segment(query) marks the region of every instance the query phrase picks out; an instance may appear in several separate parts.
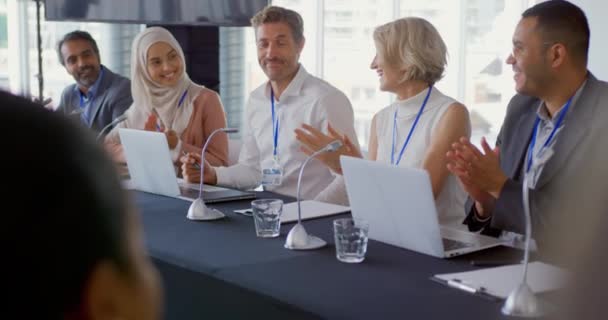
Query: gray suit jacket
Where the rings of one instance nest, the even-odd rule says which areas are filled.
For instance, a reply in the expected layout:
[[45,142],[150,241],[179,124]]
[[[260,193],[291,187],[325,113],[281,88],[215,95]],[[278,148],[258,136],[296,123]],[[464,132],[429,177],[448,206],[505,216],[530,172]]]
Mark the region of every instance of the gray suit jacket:
[[[578,101],[571,108],[565,118],[564,126],[557,137],[554,146],[554,154],[545,165],[534,190],[530,190],[531,212],[535,236],[541,236],[544,231],[556,232],[558,227],[566,226],[566,230],[562,231],[571,233],[581,219],[585,219],[591,214],[605,211],[608,207],[608,110],[608,83],[598,80],[589,72],[587,82]],[[497,200],[490,224],[492,228],[524,233],[525,227],[522,196],[522,167],[532,132],[540,99],[516,94],[510,101],[505,119],[496,143],[500,148],[500,165],[509,178]],[[473,217],[472,201],[467,201],[468,216],[465,221],[473,229],[480,227]]]
[[114,73],[104,65],[104,74],[97,93],[93,99],[91,106],[90,116],[91,116],[90,126],[80,120],[80,96],[75,90],[77,84],[68,85],[63,91],[57,111],[63,112],[68,117],[78,120],[83,124],[98,132],[127,110],[132,103],[132,98],[130,88],[130,80],[120,75]]

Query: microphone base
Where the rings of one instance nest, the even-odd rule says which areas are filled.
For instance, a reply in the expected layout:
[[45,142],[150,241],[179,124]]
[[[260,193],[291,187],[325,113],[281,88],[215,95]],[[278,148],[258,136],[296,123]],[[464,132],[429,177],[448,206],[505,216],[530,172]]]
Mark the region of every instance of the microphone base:
[[294,250],[310,250],[319,249],[327,245],[325,241],[318,237],[312,235],[308,235],[308,239],[306,245],[288,246],[287,243],[283,246],[287,249]]
[[522,283],[510,293],[501,310],[504,315],[508,316],[526,318],[537,318],[545,315],[541,302],[540,302],[526,283]]
[[324,247],[327,243],[319,237],[314,236],[307,233],[303,225],[299,221],[290,231],[287,236],[287,238],[284,247],[291,250],[311,250],[320,248]]
[[221,219],[225,217],[225,214],[220,211],[219,210],[207,207],[202,199],[198,197],[191,205],[188,211],[187,218],[191,220],[204,221],[209,221]]

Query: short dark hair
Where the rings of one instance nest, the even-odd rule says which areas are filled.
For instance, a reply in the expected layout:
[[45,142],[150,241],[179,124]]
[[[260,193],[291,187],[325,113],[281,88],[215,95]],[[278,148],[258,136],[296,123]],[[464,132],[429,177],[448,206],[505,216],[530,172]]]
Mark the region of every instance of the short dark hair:
[[100,57],[99,50],[96,42],[93,38],[88,32],[80,30],[75,30],[63,36],[63,38],[58,42],[57,49],[58,57],[61,64],[65,66],[64,59],[61,50],[63,44],[68,41],[77,40],[83,40],[88,41],[91,45],[98,58]]
[[299,44],[304,38],[304,34],[303,20],[300,14],[295,11],[277,6],[267,6],[256,14],[251,20],[252,27],[256,28],[263,24],[270,23],[276,23],[281,22],[286,23],[290,27],[294,40]]
[[[4,210],[2,221],[5,250],[2,255],[7,274],[8,290],[11,294],[10,310],[28,319],[61,319],[66,315],[81,311],[86,284],[95,268],[101,262],[110,262],[129,277],[134,271],[127,249],[128,202],[122,190],[113,164],[94,140],[92,134],[58,113],[51,112],[22,98],[0,91],[0,117],[4,122],[0,129],[1,136],[13,135],[11,139],[1,139],[0,146],[1,150],[9,150],[19,157],[1,157],[4,187],[0,195],[0,201],[6,205],[12,202],[14,211]],[[45,301],[34,306],[30,303]]]
[[584,12],[577,6],[565,0],[549,0],[538,4],[528,9],[522,14],[522,18],[537,17],[537,27],[540,32],[544,42],[559,42],[566,46],[575,59],[586,66],[587,65],[590,33],[588,22]]

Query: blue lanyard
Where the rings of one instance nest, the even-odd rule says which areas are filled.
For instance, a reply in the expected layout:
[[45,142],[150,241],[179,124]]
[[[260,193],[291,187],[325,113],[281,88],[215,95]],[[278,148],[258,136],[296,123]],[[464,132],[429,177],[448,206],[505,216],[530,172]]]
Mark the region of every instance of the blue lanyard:
[[278,138],[279,122],[278,115],[275,114],[275,110],[274,93],[272,87],[271,88],[271,110],[273,129],[273,155],[276,159],[277,154]]
[[177,108],[179,109],[183,103],[187,94],[188,90],[185,90],[185,91],[181,97],[178,103]]
[[394,158],[395,154],[396,133],[397,119],[398,108],[396,108],[394,115],[393,136],[391,152],[391,164],[399,165],[401,159],[418,122],[421,115],[427,103],[431,93],[433,86],[429,86],[426,97],[425,98],[423,104],[422,104],[414,122],[404,143],[399,154],[399,156],[396,162]]
[[[570,106],[572,100],[572,96],[566,104],[560,113],[559,113],[557,122],[549,136],[537,154],[541,154],[542,150],[549,145],[555,134],[557,130],[560,126]],[[527,162],[526,173],[528,173],[532,165],[533,156],[534,148],[536,141],[538,126],[540,122],[540,118],[537,116],[534,124],[534,128],[532,133],[532,137],[528,149],[528,157]]]

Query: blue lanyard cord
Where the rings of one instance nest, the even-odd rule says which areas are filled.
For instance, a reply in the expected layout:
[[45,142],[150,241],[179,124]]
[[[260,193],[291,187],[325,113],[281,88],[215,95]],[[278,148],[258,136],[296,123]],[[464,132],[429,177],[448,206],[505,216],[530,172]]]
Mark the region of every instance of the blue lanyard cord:
[[395,153],[396,134],[397,120],[398,106],[396,109],[394,114],[393,133],[393,138],[391,152],[391,164],[395,165],[399,165],[401,159],[413,133],[421,116],[430,96],[433,86],[429,86],[426,96],[423,103],[420,108],[415,120],[402,147],[397,160],[394,159]]
[[185,90],[181,97],[180,98],[179,102],[178,103],[177,108],[179,109],[183,103],[187,94],[188,90]]
[[[535,121],[531,139],[528,149],[527,165],[526,170],[526,174],[531,169],[533,160],[533,156],[534,148],[536,141],[537,134],[538,128],[540,122],[540,118],[537,116]],[[570,106],[572,100],[572,96],[566,104],[560,113],[559,113],[557,122],[549,136],[537,154],[540,154],[543,149],[549,145],[554,136],[556,132],[559,128]]]
[[80,108],[83,108],[85,105],[84,96],[81,92],[80,94],[80,105],[79,103]]
[[276,157],[277,155],[278,140],[279,122],[278,115],[275,114],[274,92],[273,91],[272,86],[271,89],[271,110],[273,129],[273,156]]

